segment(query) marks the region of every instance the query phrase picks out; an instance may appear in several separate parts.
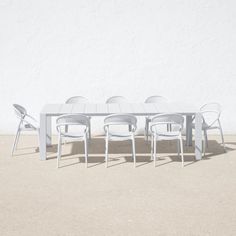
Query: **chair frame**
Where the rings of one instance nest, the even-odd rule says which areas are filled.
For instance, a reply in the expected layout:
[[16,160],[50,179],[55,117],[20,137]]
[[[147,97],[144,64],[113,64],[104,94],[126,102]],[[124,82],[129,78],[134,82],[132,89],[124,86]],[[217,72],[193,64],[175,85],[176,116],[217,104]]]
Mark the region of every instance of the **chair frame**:
[[[108,166],[108,155],[109,141],[118,141],[131,140],[132,142],[132,154],[134,163],[134,167],[136,167],[136,161],[135,142],[135,133],[137,126],[137,118],[134,116],[130,114],[118,113],[120,114],[114,114],[107,116],[104,120],[105,141],[105,155],[106,169]],[[109,128],[112,126],[128,126],[128,134],[124,135],[125,136],[120,135],[116,135],[109,132]]]
[[[151,96],[147,98],[146,97],[145,103],[152,103],[167,102],[167,99],[164,97],[160,95],[155,95]],[[149,135],[149,125],[151,121],[151,117],[150,116],[146,116],[148,117],[145,117],[145,133],[144,131],[145,140],[148,141]],[[167,129],[171,129],[172,128],[168,125],[167,124]]]
[[[220,132],[221,140],[223,145],[224,151],[226,151],[224,139],[223,132],[220,120],[220,118],[222,110],[221,105],[218,103],[213,102],[211,103],[207,103],[203,105],[200,109],[203,121],[203,125],[204,124],[208,126],[203,126],[202,128],[204,135],[203,149],[204,157],[206,152],[206,147],[208,147],[208,138],[207,131],[209,130],[218,129]],[[215,115],[215,119],[209,124],[208,125],[204,117],[205,114],[209,114],[210,113],[214,115]],[[207,107],[210,107],[213,106],[217,109],[211,109],[213,108],[207,109]]]
[[39,135],[40,129],[34,124],[31,122],[37,123],[37,120],[33,117],[28,114],[26,109],[22,106],[18,104],[13,104],[14,110],[17,117],[20,120],[18,125],[12,148],[11,154],[13,157],[14,152],[17,150],[17,146],[19,141],[20,135],[22,131],[37,131],[38,135],[38,142],[39,140]]
[[[58,143],[57,162],[57,168],[59,168],[59,163],[61,158],[61,154],[62,144],[63,139],[71,139],[80,141],[80,140],[84,141],[85,157],[86,168],[88,165],[88,141],[87,141],[89,134],[89,118],[86,116],[82,114],[66,114],[68,115],[63,115],[58,117],[56,121],[57,124],[56,127],[58,134]],[[68,132],[68,129],[65,128],[70,126],[84,126],[84,130],[82,134],[75,135],[71,136]],[[60,120],[65,120],[64,122],[60,122]],[[64,133],[63,131],[63,127],[65,131]]]
[[[113,97],[109,97],[106,101],[106,104],[110,104],[115,103],[113,104],[127,103],[127,99],[123,96],[111,96]],[[131,130],[131,126],[129,126],[129,130]]]
[[[181,157],[182,167],[184,167],[183,143],[182,137],[182,133],[184,118],[182,115],[174,113],[167,113],[165,114],[161,114],[157,115],[152,118],[150,123],[151,139],[151,160],[154,160],[154,167],[156,167],[156,157],[157,141],[168,140],[177,140],[177,143],[178,157],[181,151]],[[157,132],[155,129],[159,126],[164,126],[167,125],[176,126],[180,129],[177,131],[167,130],[165,133],[161,132]]]
[[[74,97],[69,97],[71,98],[67,99],[65,103],[68,104],[72,104],[83,103],[81,104],[85,103],[89,103],[89,100],[86,98],[82,96],[72,96]],[[91,139],[91,117],[88,116],[89,120],[90,118],[89,125],[89,139]],[[67,133],[68,131],[68,127],[66,127]]]

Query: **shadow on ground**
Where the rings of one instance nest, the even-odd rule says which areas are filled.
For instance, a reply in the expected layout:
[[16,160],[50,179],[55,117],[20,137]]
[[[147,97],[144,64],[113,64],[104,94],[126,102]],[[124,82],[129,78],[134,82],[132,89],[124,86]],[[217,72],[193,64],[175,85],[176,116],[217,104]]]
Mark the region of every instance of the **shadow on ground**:
[[[118,141],[114,142],[109,142],[109,157],[110,167],[113,166],[120,165],[127,162],[133,162],[132,156],[131,141]],[[168,160],[168,162],[157,164],[157,166],[165,165],[172,162],[181,162],[180,158],[177,154],[177,145],[176,141],[161,141],[157,143],[157,155],[159,160]],[[88,163],[94,164],[89,166],[90,167],[96,166],[104,163],[105,141],[103,137],[94,137],[89,142],[89,154]],[[150,142],[145,141],[143,137],[136,137],[136,158],[137,166],[142,166],[152,162],[150,157],[150,153],[151,147]],[[72,159],[76,159],[83,163],[85,162],[84,155],[84,146],[83,142],[70,142],[63,145],[62,147],[65,151],[62,156],[62,158],[67,160]],[[206,151],[206,155],[202,160],[209,160],[214,157],[225,153],[223,146],[215,140],[208,140],[208,147]],[[187,147],[184,141],[184,152],[185,166],[186,166],[196,163],[195,157],[194,150],[194,141],[192,146]],[[47,149],[51,154],[47,159],[55,159],[57,156],[57,145],[53,145]],[[236,150],[236,143],[229,143],[230,145],[226,149],[227,152],[231,151]],[[125,161],[120,162],[121,159]]]

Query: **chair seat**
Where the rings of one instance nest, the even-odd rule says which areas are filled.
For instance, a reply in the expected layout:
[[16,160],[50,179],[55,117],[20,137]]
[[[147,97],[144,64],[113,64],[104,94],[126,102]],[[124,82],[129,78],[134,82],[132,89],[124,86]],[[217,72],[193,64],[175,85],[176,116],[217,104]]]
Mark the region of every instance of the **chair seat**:
[[68,133],[61,133],[62,138],[76,138],[80,139],[84,137],[84,133],[66,132]]
[[180,135],[180,132],[178,131],[174,131],[170,132],[164,132],[156,134],[157,138],[157,140],[171,140],[178,139]]
[[112,140],[112,139],[117,140],[122,139],[120,140],[129,139],[132,137],[132,133],[128,132],[109,132],[109,139]]

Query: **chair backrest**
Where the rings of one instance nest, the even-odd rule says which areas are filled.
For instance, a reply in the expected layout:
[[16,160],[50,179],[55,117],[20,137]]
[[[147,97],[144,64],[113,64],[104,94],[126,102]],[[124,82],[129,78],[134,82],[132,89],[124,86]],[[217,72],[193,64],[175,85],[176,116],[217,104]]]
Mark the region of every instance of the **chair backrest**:
[[[182,115],[174,113],[169,113],[171,114],[161,114],[154,116],[151,120],[150,128],[152,132],[159,133],[163,133],[163,131],[167,132],[170,134],[177,131],[181,132],[183,125],[184,121],[184,117]],[[166,130],[167,125],[171,125],[171,129],[167,131]]]
[[89,124],[89,118],[86,116],[82,114],[69,114],[67,115],[62,115],[57,118],[56,123],[57,131],[64,134],[66,133],[65,129],[66,131],[65,127],[73,126],[74,127],[79,127],[79,126],[83,128],[83,131],[88,130]]
[[27,114],[27,113],[26,109],[22,106],[18,104],[13,104],[14,109],[15,113],[18,118],[23,120]]
[[137,118],[134,116],[130,114],[122,114],[118,113],[120,114],[113,114],[106,117],[105,116],[104,123],[104,128],[111,126],[130,126],[132,127],[132,131],[134,131],[136,130]]
[[221,109],[222,111],[221,105],[217,103],[206,103],[208,104],[204,104],[200,109],[203,119],[203,120],[209,127],[213,125],[217,121],[218,121],[221,114]]
[[88,103],[89,102],[88,99],[82,96],[74,96],[72,97],[70,97],[66,102],[66,104],[83,103]]
[[166,103],[167,101],[167,99],[165,97],[157,95],[153,96],[151,96],[146,99],[145,102],[146,103]]
[[109,98],[108,98],[106,102],[107,103],[126,103],[127,101],[127,99],[125,97],[121,96],[114,96]]
[[214,111],[220,113],[221,113],[222,109],[220,104],[218,103],[206,103],[208,104],[204,104],[200,109],[200,111]]

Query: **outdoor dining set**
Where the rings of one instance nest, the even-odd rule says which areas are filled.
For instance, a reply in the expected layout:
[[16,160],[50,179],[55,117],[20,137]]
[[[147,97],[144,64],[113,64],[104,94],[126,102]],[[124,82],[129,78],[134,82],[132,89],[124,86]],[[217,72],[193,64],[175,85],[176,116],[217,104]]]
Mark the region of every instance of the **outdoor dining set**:
[[58,135],[57,160],[57,167],[59,167],[62,150],[62,144],[69,140],[84,141],[85,160],[86,166],[88,165],[89,141],[92,137],[91,127],[92,123],[92,117],[99,116],[105,117],[104,120],[105,156],[106,168],[108,165],[109,141],[119,141],[130,140],[132,144],[132,154],[134,166],[136,166],[135,135],[137,128],[137,116],[145,116],[145,127],[144,136],[146,141],[151,141],[151,146],[150,155],[156,167],[157,155],[157,142],[165,140],[176,140],[176,148],[183,167],[184,165],[183,142],[183,133],[184,125],[186,128],[186,146],[192,146],[192,130],[195,129],[195,159],[200,160],[205,153],[208,142],[207,130],[219,129],[224,149],[225,147],[222,129],[220,121],[221,107],[218,103],[210,103],[203,105],[200,109],[190,104],[169,102],[167,99],[161,96],[153,96],[149,97],[142,103],[130,103],[125,97],[119,96],[110,97],[105,103],[91,103],[85,98],[81,96],[75,96],[70,98],[63,104],[46,104],[41,111],[40,116],[40,124],[31,116],[27,112],[23,106],[17,104],[13,104],[15,112],[20,121],[18,125],[17,130],[12,149],[12,156],[16,150],[21,131],[38,131],[39,141],[40,160],[47,160],[47,147],[51,146],[52,128],[52,117],[57,117],[56,122],[56,127]]

